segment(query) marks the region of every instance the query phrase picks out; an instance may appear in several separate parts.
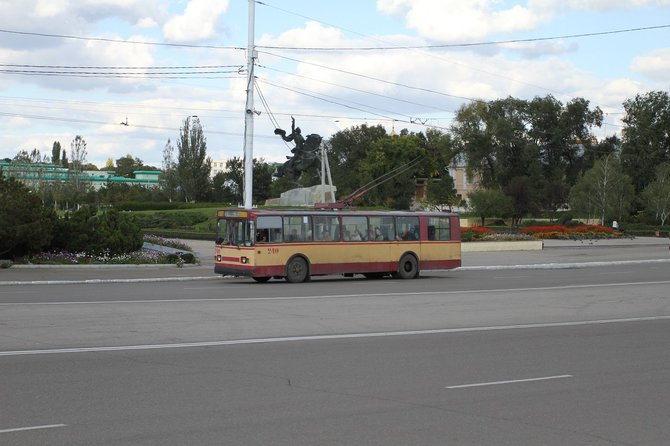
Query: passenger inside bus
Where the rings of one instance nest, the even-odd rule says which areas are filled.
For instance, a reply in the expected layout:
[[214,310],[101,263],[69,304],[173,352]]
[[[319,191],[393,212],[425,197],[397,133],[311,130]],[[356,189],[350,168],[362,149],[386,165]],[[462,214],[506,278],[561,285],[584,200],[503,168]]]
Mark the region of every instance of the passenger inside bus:
[[384,240],[384,237],[379,227],[375,227],[374,232],[374,240],[378,241],[380,240]]
[[292,229],[290,234],[288,237],[288,241],[290,242],[297,241],[298,239],[298,233],[296,228]]
[[400,238],[402,240],[417,240],[418,238],[416,235],[415,230],[410,226],[409,226],[401,233]]

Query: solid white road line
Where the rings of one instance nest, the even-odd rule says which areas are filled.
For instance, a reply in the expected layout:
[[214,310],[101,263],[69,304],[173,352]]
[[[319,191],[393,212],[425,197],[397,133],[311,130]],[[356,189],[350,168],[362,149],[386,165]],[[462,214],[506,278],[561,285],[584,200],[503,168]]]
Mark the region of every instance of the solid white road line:
[[0,434],[7,433],[35,430],[46,429],[65,427],[68,426],[65,424],[55,424],[51,425],[34,426],[15,428],[0,430]]
[[542,377],[523,379],[489,382],[468,384],[451,386],[445,387],[448,389],[456,389],[487,386],[520,383],[549,380],[569,378],[573,377],[573,375],[557,375],[555,376]]
[[39,302],[6,302],[0,303],[0,307],[7,306],[40,306],[79,305],[137,304],[179,303],[218,302],[242,302],[265,301],[308,300],[342,299],[351,298],[359,299],[373,297],[396,297],[448,295],[501,293],[564,290],[602,288],[631,287],[645,285],[663,285],[670,284],[670,279],[661,281],[649,281],[591,284],[575,285],[565,285],[538,287],[482,289],[470,290],[458,290],[415,292],[398,292],[376,293],[293,296],[253,297],[236,297],[224,298],[220,297],[206,298],[145,299],[135,300],[73,301]]
[[402,336],[442,334],[508,330],[542,328],[565,327],[633,322],[641,322],[665,320],[670,320],[670,315],[655,316],[612,319],[526,324],[511,325],[420,330],[385,332],[355,333],[324,335],[313,335],[267,338],[259,338],[178,343],[87,347],[65,348],[30,350],[0,351],[0,357],[5,356],[82,353],[143,350],[208,347],[234,345],[273,343],[284,342],[311,341],[349,339]]

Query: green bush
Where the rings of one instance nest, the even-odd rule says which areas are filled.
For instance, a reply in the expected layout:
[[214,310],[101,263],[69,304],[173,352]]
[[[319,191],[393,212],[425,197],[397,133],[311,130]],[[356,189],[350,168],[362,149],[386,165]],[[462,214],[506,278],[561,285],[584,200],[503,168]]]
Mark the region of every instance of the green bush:
[[198,224],[207,221],[207,216],[202,215],[201,213],[183,212],[155,212],[157,213],[141,214],[136,214],[135,217],[138,224],[141,228],[180,229],[191,229]]
[[5,179],[0,170],[0,258],[11,259],[39,252],[50,243],[53,234],[52,230],[55,214],[51,208],[45,209],[42,205],[41,199],[18,181],[12,178]]
[[138,250],[143,245],[143,234],[131,215],[119,212],[113,209],[97,212],[93,207],[83,207],[76,211],[68,214],[64,218],[57,220],[51,249],[59,249],[71,252],[79,252],[91,255],[109,255],[113,256]]
[[114,208],[121,211],[144,211],[159,210],[163,211],[170,210],[187,210],[200,209],[204,206],[221,208],[231,206],[228,204],[223,204],[209,203],[205,204],[201,203],[176,202],[163,202],[141,201],[129,201],[125,202],[118,202],[113,204]]

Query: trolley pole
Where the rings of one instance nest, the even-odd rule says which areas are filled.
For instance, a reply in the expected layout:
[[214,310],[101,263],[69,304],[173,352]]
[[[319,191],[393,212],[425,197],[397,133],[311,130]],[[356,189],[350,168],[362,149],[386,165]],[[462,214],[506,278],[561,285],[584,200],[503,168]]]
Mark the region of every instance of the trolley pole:
[[248,0],[248,37],[247,60],[247,79],[246,94],[245,117],[244,154],[244,185],[243,189],[245,209],[252,209],[253,173],[253,146],[254,124],[254,102],[253,98],[254,88],[254,68],[256,56],[255,43],[255,0]]

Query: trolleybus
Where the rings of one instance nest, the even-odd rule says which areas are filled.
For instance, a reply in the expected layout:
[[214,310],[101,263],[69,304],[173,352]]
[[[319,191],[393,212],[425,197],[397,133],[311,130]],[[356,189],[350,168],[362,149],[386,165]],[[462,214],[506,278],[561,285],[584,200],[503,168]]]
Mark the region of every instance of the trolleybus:
[[294,283],[309,280],[311,276],[340,274],[349,277],[359,273],[370,279],[388,276],[410,280],[419,276],[420,271],[450,269],[461,266],[460,224],[458,214],[440,212],[315,210],[256,210],[222,209],[217,212],[217,232],[215,246],[215,273],[224,275],[247,276],[259,282],[266,282],[272,278],[283,279]]

